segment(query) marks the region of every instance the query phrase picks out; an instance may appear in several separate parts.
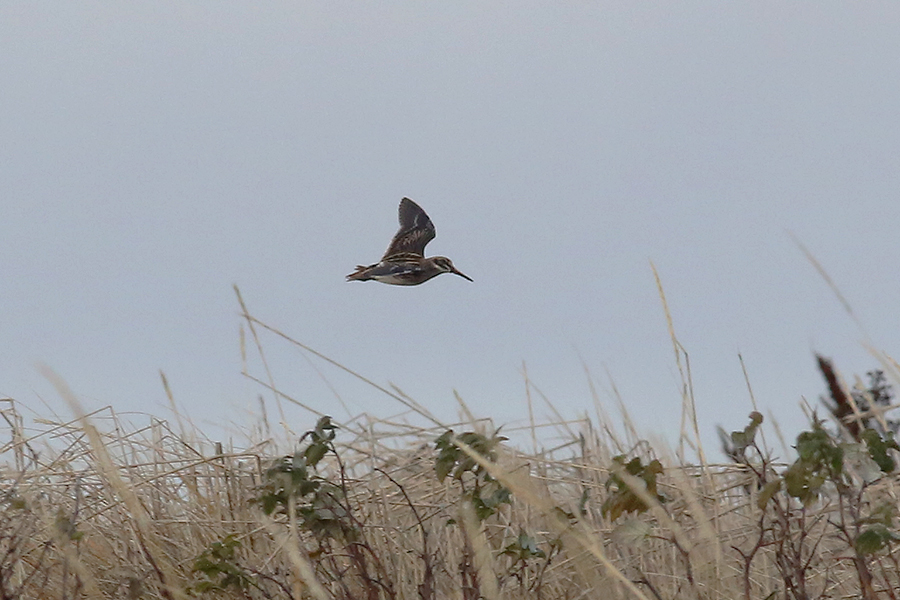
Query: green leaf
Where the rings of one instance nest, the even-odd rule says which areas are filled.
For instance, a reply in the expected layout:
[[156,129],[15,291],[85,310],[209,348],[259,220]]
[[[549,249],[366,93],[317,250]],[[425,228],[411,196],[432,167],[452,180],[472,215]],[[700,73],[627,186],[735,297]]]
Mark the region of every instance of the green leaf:
[[435,463],[435,469],[438,480],[442,483],[453,469],[456,463],[455,457],[446,455],[440,455]]
[[900,540],[900,536],[896,534],[883,525],[877,524],[862,532],[855,540],[855,547],[858,553],[863,554],[872,554],[881,550],[891,542]]
[[730,435],[735,451],[741,452],[754,442],[755,436],[759,426],[763,421],[763,416],[759,413],[754,411],[750,413],[750,423],[745,427],[743,431],[733,431]]
[[518,561],[525,561],[532,558],[546,558],[546,554],[538,548],[535,540],[525,532],[523,530],[514,542],[507,545],[501,554],[513,557]]
[[321,442],[319,443],[314,443],[307,447],[305,454],[306,463],[311,466],[315,466],[325,455],[329,449],[326,443]]
[[866,444],[870,456],[876,463],[883,473],[892,473],[896,467],[896,463],[893,457],[889,454],[889,450],[900,451],[900,447],[897,443],[893,436],[893,432],[888,432],[884,440],[877,431],[871,429],[867,429],[862,432],[861,437]]
[[813,474],[808,467],[799,461],[792,465],[784,472],[783,479],[786,489],[789,495],[800,500],[805,504],[817,498],[820,485],[817,485],[812,479]]
[[623,471],[634,477],[638,478],[644,485],[644,491],[653,496],[661,503],[666,502],[666,498],[657,493],[657,475],[664,471],[661,463],[657,460],[650,461],[646,466],[642,465],[640,458],[634,458],[626,463],[624,454],[613,458],[614,463],[612,467],[609,479],[606,483],[607,489],[616,488],[612,494],[605,500],[601,507],[601,512],[614,521],[624,513],[637,512],[644,512],[649,508],[639,496],[633,491],[620,474]]
[[760,492],[757,501],[758,508],[764,510],[769,501],[773,498],[776,493],[781,490],[782,484],[782,479],[777,479],[766,484]]

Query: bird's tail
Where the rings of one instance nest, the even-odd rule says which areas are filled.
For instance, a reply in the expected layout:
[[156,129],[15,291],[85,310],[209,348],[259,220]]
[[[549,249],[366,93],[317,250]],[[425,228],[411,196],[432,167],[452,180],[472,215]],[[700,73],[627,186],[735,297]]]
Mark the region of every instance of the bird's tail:
[[369,268],[368,266],[358,265],[357,264],[355,272],[347,275],[346,278],[347,281],[365,281],[371,278],[367,276],[366,272]]

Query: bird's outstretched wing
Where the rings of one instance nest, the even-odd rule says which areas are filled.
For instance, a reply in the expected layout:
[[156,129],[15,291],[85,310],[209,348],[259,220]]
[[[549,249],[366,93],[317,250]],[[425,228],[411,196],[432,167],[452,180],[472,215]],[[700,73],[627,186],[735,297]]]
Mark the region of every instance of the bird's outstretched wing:
[[382,259],[386,259],[399,254],[411,254],[424,257],[424,250],[427,244],[436,237],[435,227],[425,211],[409,198],[402,198],[399,207],[399,216],[400,228],[393,238]]

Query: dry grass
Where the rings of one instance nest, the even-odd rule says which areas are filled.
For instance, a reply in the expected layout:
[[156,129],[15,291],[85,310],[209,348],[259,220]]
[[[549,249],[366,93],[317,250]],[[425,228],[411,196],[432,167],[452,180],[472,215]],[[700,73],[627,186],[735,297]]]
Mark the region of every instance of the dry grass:
[[[579,443],[538,457],[503,448],[492,473],[512,490],[513,501],[481,524],[464,510],[459,486],[436,478],[433,442],[442,429],[400,430],[386,423],[371,420],[340,431],[336,446],[344,465],[349,501],[364,532],[365,542],[381,561],[394,598],[420,598],[419,586],[427,580],[422,552],[428,552],[434,598],[463,598],[460,567],[470,546],[485,598],[587,598],[604,589],[604,598],[741,598],[744,582],[739,550],[749,552],[757,541],[760,516],[749,476],[736,465],[696,466],[669,464],[658,484],[666,505],[614,524],[601,514],[612,453],[587,422],[578,424]],[[2,473],[5,515],[0,536],[6,597],[16,598],[183,598],[199,576],[191,571],[195,559],[212,543],[233,535],[241,544],[235,560],[249,573],[265,574],[264,590],[233,591],[233,597],[313,597],[314,563],[305,575],[299,561],[322,561],[313,534],[265,516],[254,503],[268,456],[259,450],[221,451],[198,437],[174,432],[167,423],[154,419],[143,429],[127,425],[108,407],[89,416],[89,422],[44,423],[40,432],[26,431],[12,403],[4,412],[13,440],[3,447],[9,460]],[[855,597],[859,590],[846,544],[828,536],[827,517],[839,508],[832,503],[810,513],[809,537],[817,542],[808,587],[832,598]],[[784,589],[771,546],[760,550],[749,571],[752,599]],[[551,559],[534,558],[518,576],[511,558],[500,553],[525,531]],[[340,477],[334,459],[326,456],[320,470],[328,480]],[[318,597],[342,597],[333,581]],[[468,428],[490,432],[492,425],[472,422]],[[887,481],[881,493],[895,494],[895,482]],[[364,585],[350,582],[350,594],[360,593]],[[330,547],[337,555],[345,551],[336,543]],[[559,509],[575,517],[561,519]]]
[[[685,426],[675,455],[645,443],[617,437],[611,423],[586,420],[532,426],[525,434],[532,440],[547,439],[542,426],[565,438],[553,449],[529,454],[507,444],[497,445],[494,459],[465,443],[455,445],[472,462],[459,479],[437,477],[435,440],[448,429],[400,391],[379,388],[434,425],[419,427],[365,417],[341,425],[331,449],[314,468],[317,476],[343,490],[341,503],[350,513],[334,517],[353,532],[328,537],[276,511],[267,516],[258,504],[271,460],[298,448],[280,449],[273,439],[247,440],[243,449],[222,447],[182,422],[178,427],[150,416],[139,426],[108,408],[67,421],[45,420],[27,425],[12,399],[1,406],[8,436],[1,445],[0,498],[5,508],[0,523],[0,598],[252,598],[549,599],[800,598],[784,577],[784,540],[800,545],[796,555],[804,560],[804,598],[898,598],[897,545],[872,559],[872,589],[862,590],[852,547],[834,531],[850,509],[830,495],[790,514],[780,546],[772,528],[777,510],[758,508],[759,478],[744,465],[689,462],[684,455],[703,456],[696,433],[685,354],[680,354],[679,365],[684,364]],[[638,475],[615,472],[644,509],[612,519],[603,504],[617,492],[609,475],[621,453],[646,465],[658,458],[664,470],[654,480],[662,502]],[[511,497],[480,516],[467,498],[479,478],[510,490]],[[861,492],[860,504],[897,503],[897,475],[881,478]],[[263,328],[312,353],[316,353],[252,318],[245,310],[248,331],[266,372],[260,332]],[[452,425],[455,432],[472,431],[489,440],[495,432],[494,422],[473,420]],[[222,542],[216,570],[196,571],[197,559]],[[282,401],[290,400],[267,375],[255,379]],[[62,382],[56,382],[61,394],[79,409]],[[201,590],[202,581],[216,582],[219,589]],[[236,579],[222,580],[230,564]]]

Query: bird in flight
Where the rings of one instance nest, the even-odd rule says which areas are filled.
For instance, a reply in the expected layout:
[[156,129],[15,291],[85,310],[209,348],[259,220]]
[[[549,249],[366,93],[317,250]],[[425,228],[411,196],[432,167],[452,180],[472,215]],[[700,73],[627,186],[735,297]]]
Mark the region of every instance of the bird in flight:
[[366,266],[358,265],[355,272],[347,275],[347,281],[364,281],[373,280],[392,285],[417,285],[425,282],[442,273],[453,273],[471,281],[473,280],[455,268],[450,259],[442,256],[424,257],[424,248],[436,235],[434,225],[424,210],[409,198],[402,198],[399,207],[399,216],[400,228],[393,238],[380,262]]

